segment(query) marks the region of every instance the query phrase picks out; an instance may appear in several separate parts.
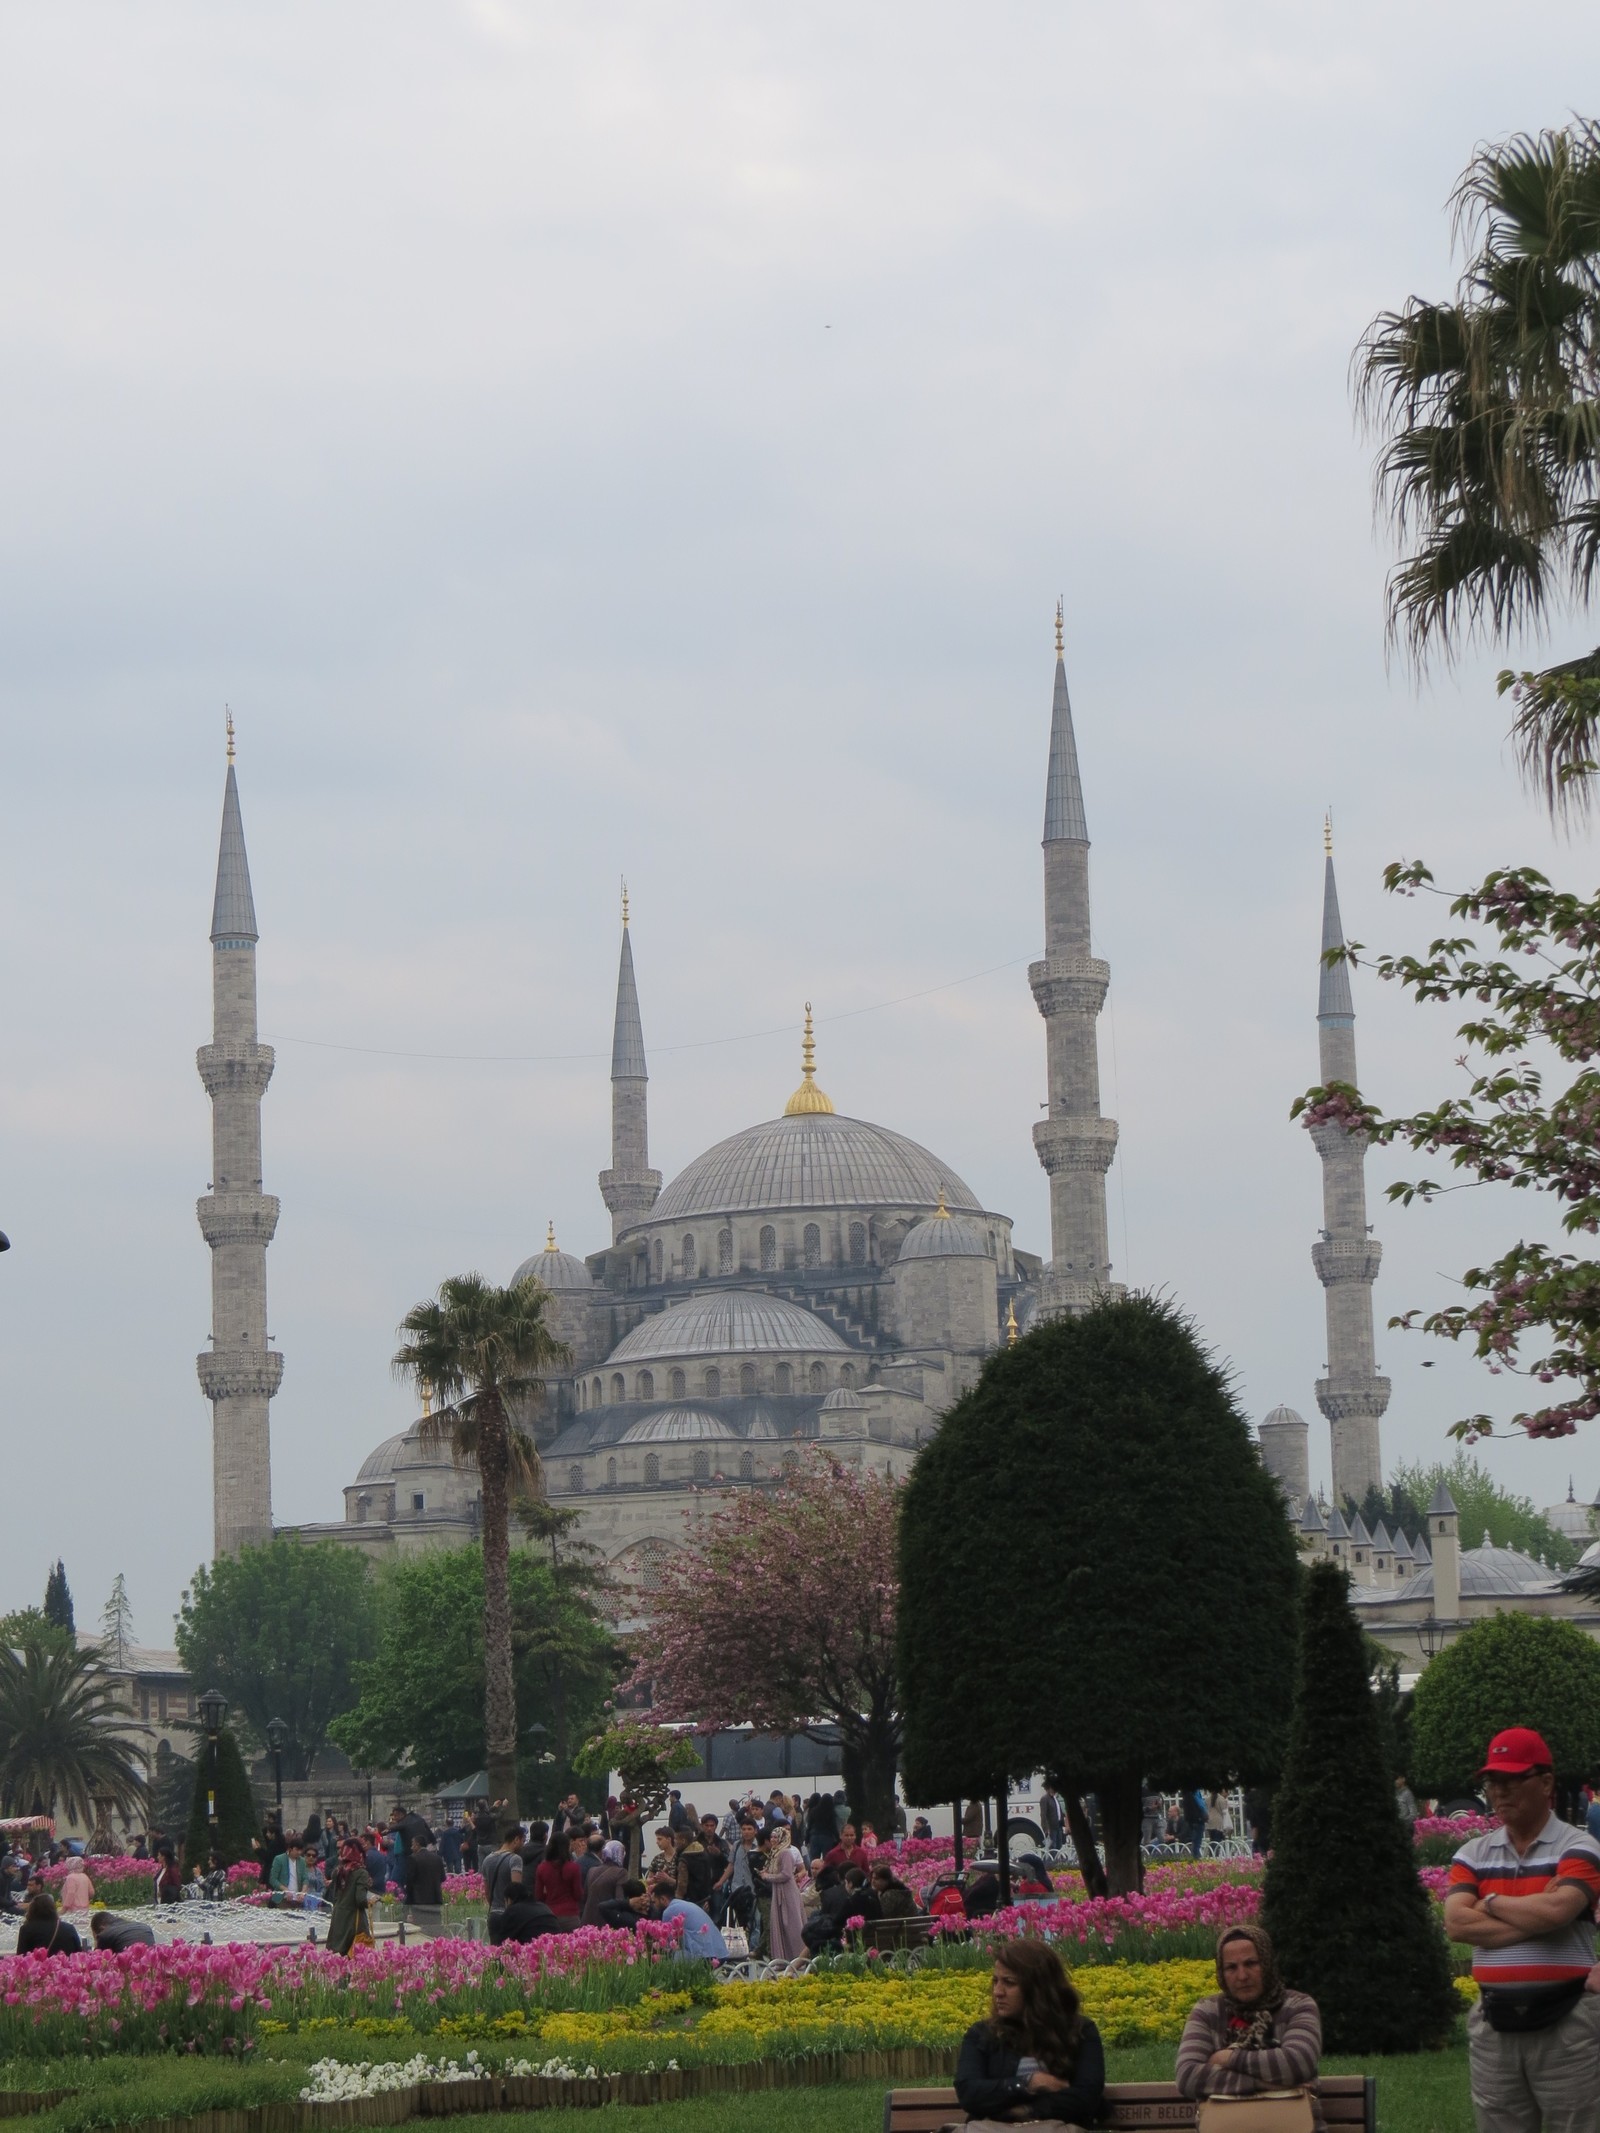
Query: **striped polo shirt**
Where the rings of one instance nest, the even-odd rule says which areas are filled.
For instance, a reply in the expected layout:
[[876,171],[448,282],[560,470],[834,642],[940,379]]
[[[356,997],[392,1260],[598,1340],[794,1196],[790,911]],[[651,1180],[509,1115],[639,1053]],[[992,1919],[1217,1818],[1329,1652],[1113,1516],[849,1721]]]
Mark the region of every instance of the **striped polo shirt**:
[[1481,1986],[1558,1982],[1584,1975],[1595,1962],[1595,1916],[1600,1897],[1600,1843],[1552,1814],[1527,1851],[1519,1856],[1503,1829],[1498,1826],[1469,1840],[1455,1853],[1450,1869],[1448,1894],[1464,1891],[1481,1898],[1495,1892],[1508,1898],[1534,1896],[1561,1882],[1574,1881],[1585,1893],[1586,1907],[1571,1924],[1557,1931],[1497,1949],[1474,1948],[1473,1974]]

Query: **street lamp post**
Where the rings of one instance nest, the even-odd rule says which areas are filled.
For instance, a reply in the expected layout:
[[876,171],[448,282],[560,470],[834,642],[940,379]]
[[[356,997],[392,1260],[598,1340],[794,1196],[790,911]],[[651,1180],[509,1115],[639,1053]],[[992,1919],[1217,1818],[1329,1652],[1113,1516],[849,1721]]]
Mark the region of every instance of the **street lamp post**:
[[229,1707],[227,1698],[214,1688],[198,1698],[197,1708],[201,1723],[207,1735],[210,1753],[210,1781],[207,1794],[210,1847],[216,1849],[218,1834],[217,1793],[218,1777],[218,1745],[221,1728]]
[[281,1718],[275,1717],[268,1721],[266,1733],[274,1764],[275,1796],[280,1828],[282,1823],[283,1792],[282,1777],[282,1754],[288,1735],[288,1727]]

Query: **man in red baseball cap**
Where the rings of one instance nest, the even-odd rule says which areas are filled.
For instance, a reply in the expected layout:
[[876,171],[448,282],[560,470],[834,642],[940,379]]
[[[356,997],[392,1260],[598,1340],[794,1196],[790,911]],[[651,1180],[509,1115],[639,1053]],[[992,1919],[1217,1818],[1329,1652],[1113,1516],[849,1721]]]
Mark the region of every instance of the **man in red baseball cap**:
[[1472,2098],[1480,2133],[1600,2133],[1600,1994],[1584,1990],[1595,1961],[1595,1916],[1600,1897],[1600,1843],[1555,1815],[1553,1758],[1544,1738],[1530,1727],[1511,1727],[1493,1736],[1481,1773],[1498,1826],[1466,1842],[1453,1858],[1444,1918],[1450,1938],[1470,1945],[1480,1994],[1468,2022]]

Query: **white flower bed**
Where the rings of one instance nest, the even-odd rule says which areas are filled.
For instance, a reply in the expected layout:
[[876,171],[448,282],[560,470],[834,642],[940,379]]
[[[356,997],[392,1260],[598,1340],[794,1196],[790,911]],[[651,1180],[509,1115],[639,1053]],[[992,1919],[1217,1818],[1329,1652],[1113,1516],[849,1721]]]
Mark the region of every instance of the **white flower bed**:
[[[510,2060],[498,2068],[482,2065],[477,2051],[471,2051],[464,2061],[432,2060],[420,2053],[409,2060],[349,2063],[330,2058],[315,2062],[308,2070],[308,2085],[299,2092],[302,2103],[330,2103],[352,2101],[429,2082],[452,2082],[494,2077],[574,2080],[599,2078],[593,2064],[582,2068],[556,2057],[539,2064],[527,2059]],[[678,2070],[678,2062],[673,2058],[663,2070]],[[656,2071],[653,2062],[641,2071]]]

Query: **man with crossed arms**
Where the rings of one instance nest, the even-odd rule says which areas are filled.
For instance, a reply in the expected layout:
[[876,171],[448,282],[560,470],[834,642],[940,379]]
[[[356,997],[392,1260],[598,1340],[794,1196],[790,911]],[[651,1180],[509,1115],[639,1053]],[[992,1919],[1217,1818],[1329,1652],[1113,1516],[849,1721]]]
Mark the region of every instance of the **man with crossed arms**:
[[1470,1945],[1480,1996],[1468,2022],[1471,2090],[1478,2133],[1600,2133],[1600,1990],[1586,1990],[1595,1962],[1595,1915],[1600,1896],[1600,1843],[1555,1816],[1552,1756],[1540,1734],[1517,1726],[1495,1735],[1481,1776],[1500,1826],[1468,1841],[1453,1857],[1444,1914],[1449,1938]]

